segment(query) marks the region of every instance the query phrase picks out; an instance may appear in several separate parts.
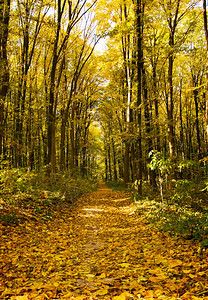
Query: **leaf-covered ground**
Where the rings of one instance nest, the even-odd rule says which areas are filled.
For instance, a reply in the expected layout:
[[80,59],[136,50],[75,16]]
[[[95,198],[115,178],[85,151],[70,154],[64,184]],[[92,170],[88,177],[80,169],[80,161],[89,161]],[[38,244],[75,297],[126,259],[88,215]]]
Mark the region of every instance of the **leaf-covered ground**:
[[68,206],[57,208],[52,220],[47,222],[31,219],[19,225],[9,226],[0,225],[1,232],[0,247],[0,298],[21,300],[30,299],[111,299],[115,300],[130,299],[208,299],[207,255],[208,251],[201,251],[198,245],[188,241],[174,239],[148,225],[141,216],[134,213],[135,207],[131,203],[130,196],[121,191],[112,191],[103,184],[100,184],[98,190],[82,197],[72,207]]

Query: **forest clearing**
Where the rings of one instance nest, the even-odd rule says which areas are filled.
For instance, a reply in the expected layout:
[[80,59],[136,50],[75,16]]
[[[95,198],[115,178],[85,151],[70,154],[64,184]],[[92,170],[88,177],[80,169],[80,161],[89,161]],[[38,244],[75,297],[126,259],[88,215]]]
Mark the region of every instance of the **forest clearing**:
[[0,273],[1,279],[0,291],[3,299],[14,299],[18,300],[35,299],[110,299],[114,300],[137,299],[208,299],[207,256],[207,251],[199,251],[199,244],[179,239],[175,239],[149,225],[143,216],[135,213],[136,206],[132,204],[131,197],[122,191],[113,191],[104,184],[100,184],[97,190],[87,194],[78,200],[71,210],[68,206],[59,207],[55,212],[54,219],[46,223],[32,219],[17,226],[3,228],[3,234],[1,242],[1,269]]

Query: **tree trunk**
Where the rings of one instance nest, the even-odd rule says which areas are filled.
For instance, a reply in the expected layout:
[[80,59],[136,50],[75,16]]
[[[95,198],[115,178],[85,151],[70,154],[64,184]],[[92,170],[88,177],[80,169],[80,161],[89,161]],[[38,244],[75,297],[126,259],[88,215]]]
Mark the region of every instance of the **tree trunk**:
[[130,166],[129,152],[130,148],[129,143],[126,142],[125,145],[124,160],[124,181],[125,187],[128,187],[130,173],[129,175],[129,164]]
[[74,109],[72,109],[71,121],[70,136],[71,151],[70,166],[71,171],[73,172],[73,171],[75,167],[75,127],[74,120],[75,122],[74,117]]
[[60,171],[64,171],[66,167],[66,163],[65,146],[66,129],[66,121],[67,117],[65,113],[65,112],[62,111],[61,129],[60,148]]
[[112,144],[113,158],[113,163],[114,177],[114,181],[117,182],[117,176],[118,178],[117,173],[116,161],[117,163],[116,159],[116,155],[115,146],[114,140],[112,137]]
[[179,107],[180,113],[180,145],[182,158],[184,161],[185,157],[185,153],[184,138],[183,122],[182,107],[182,77],[180,80],[180,93],[179,97],[180,101],[180,109]]
[[[125,146],[124,163],[124,183],[126,187],[127,187],[130,180],[130,154],[129,152],[131,147],[130,143],[128,139],[128,135],[130,134],[131,128],[131,108],[130,108],[132,100],[132,88],[133,72],[131,64],[132,58],[131,56],[130,58],[130,48],[131,44],[130,39],[130,34],[128,33],[123,33],[121,37],[122,47],[123,57],[125,78],[124,83],[123,97],[126,104],[126,129],[125,127],[127,139],[126,138],[124,142]],[[128,13],[127,8],[126,1],[124,1],[124,4],[120,6],[120,18],[121,22],[127,22],[128,20]]]
[[156,126],[155,135],[156,133],[156,147],[157,151],[160,151],[160,146],[161,148],[160,141],[160,135],[159,118],[159,108],[158,101],[157,84],[156,67],[156,65],[153,65],[153,71],[152,69],[153,75],[153,87],[154,103],[155,110]]
[[[167,109],[168,109],[167,113],[168,119],[168,137],[169,145],[170,157],[172,157],[173,158],[175,154],[175,147],[174,128],[173,109],[173,62],[174,60],[172,51],[171,49],[171,53],[169,54],[168,75],[168,104]],[[171,30],[169,38],[169,46],[172,48],[174,45],[174,34]]]
[[0,71],[1,69],[0,76],[0,155],[2,154],[3,148],[4,125],[4,109],[5,101],[7,94],[9,86],[9,71],[7,55],[7,51],[8,29],[9,24],[10,8],[10,0],[0,0]]
[[110,143],[109,141],[108,150],[108,164],[109,176],[109,180],[112,181],[112,175],[111,160],[111,150]]
[[61,0],[58,0],[57,7],[58,5],[57,18],[57,24],[55,38],[53,42],[52,64],[51,68],[50,77],[49,96],[48,117],[48,126],[47,130],[48,140],[48,159],[47,163],[52,165],[51,166],[51,171],[55,173],[55,144],[54,146],[55,140],[55,120],[56,112],[54,107],[55,99],[55,87],[56,71],[58,60],[58,46],[59,38],[61,27],[62,10],[61,5]]
[[135,4],[136,4],[135,12],[136,12],[136,40],[137,62],[137,106],[138,112],[137,116],[138,126],[138,142],[137,140],[138,148],[138,194],[142,196],[142,175],[143,171],[142,160],[143,156],[142,155],[142,115],[141,109],[142,99],[142,63],[143,65],[142,58],[142,19],[143,13],[142,0],[136,0]]
[[204,25],[205,37],[206,41],[207,51],[207,57],[206,74],[206,129],[207,141],[208,139],[208,32],[207,15],[206,4],[206,0],[203,0],[203,9]]
[[137,173],[136,158],[135,143],[132,143],[131,148],[131,157],[132,173],[132,178],[133,182],[135,182],[137,178]]
[[28,154],[29,152],[28,159],[28,170],[31,171],[34,167],[34,154],[32,142],[32,117],[33,113],[32,108],[32,93],[31,88],[32,90],[31,84],[30,87],[29,104],[28,121],[28,128],[27,132],[28,138]]
[[194,96],[195,107],[196,119],[196,128],[197,138],[198,150],[197,148],[198,159],[202,158],[201,157],[201,140],[200,135],[199,120],[199,116],[198,99],[198,90],[194,90],[193,92]]

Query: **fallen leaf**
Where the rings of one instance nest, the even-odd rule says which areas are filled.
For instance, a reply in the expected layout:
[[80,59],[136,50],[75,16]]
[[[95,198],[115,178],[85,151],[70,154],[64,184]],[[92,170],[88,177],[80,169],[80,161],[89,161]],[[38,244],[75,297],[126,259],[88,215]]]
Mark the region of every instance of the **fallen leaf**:
[[124,291],[126,292],[124,292],[121,294],[117,296],[112,297],[112,300],[127,300],[133,297],[133,295],[128,292]]
[[173,260],[169,262],[169,267],[172,268],[182,265],[183,262],[180,260]]
[[9,299],[16,300],[28,300],[28,298],[29,300],[28,295],[23,295],[25,296],[18,296],[12,297]]
[[103,296],[107,294],[108,294],[108,290],[106,289],[103,289],[96,291],[96,295]]

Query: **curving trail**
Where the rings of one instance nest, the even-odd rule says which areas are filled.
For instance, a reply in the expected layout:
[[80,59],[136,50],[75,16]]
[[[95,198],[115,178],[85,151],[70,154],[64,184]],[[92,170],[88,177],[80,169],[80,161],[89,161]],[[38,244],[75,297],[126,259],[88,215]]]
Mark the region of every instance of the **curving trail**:
[[18,300],[33,299],[118,299],[208,299],[207,260],[207,252],[197,253],[198,247],[189,241],[173,240],[166,235],[149,226],[140,216],[134,213],[135,207],[131,203],[131,197],[123,192],[112,191],[103,184],[99,184],[98,190],[82,197],[72,208],[66,207],[56,212],[54,219],[48,223],[32,221],[7,231],[3,232],[0,243],[1,248],[0,257],[0,299],[14,299]]

